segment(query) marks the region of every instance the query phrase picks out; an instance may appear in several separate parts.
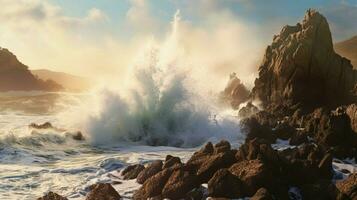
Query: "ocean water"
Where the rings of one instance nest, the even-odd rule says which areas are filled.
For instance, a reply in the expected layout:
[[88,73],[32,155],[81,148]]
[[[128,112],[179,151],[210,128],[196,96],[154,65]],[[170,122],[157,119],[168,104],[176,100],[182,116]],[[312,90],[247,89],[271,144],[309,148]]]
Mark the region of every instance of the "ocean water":
[[[163,142],[157,141],[167,146],[152,146],[152,141],[145,138],[141,140],[131,140],[125,137],[119,137],[113,142],[104,143],[102,138],[98,144],[98,132],[93,136],[89,134],[83,133],[86,139],[82,141],[73,140],[70,133],[77,132],[76,123],[68,125],[68,119],[62,119],[74,110],[80,110],[83,101],[94,96],[89,94],[19,92],[15,93],[0,93],[0,199],[36,199],[50,190],[66,196],[70,199],[83,199],[87,192],[90,185],[100,182],[110,182],[122,196],[129,199],[133,193],[139,186],[134,180],[126,181],[121,180],[119,171],[124,167],[133,164],[140,163],[144,164],[151,161],[164,158],[168,154],[176,156],[186,160],[206,141],[216,142],[221,139],[227,139],[232,141],[237,147],[243,138],[239,139],[238,128],[235,136],[224,134],[220,137],[210,136],[204,134],[194,143],[181,142],[181,137],[164,138]],[[34,123],[41,124],[49,121],[56,128],[39,130],[30,128],[29,124]],[[214,130],[224,129],[224,127],[219,128],[218,122],[214,121]],[[178,132],[175,134],[182,134],[186,137],[189,137],[186,132]],[[203,129],[209,131],[213,125],[208,125]],[[112,117],[117,120],[116,114],[111,113]],[[100,126],[105,133],[107,127]],[[96,119],[92,123],[99,123]],[[101,136],[107,137],[108,133]],[[96,127],[96,131],[101,130]]]

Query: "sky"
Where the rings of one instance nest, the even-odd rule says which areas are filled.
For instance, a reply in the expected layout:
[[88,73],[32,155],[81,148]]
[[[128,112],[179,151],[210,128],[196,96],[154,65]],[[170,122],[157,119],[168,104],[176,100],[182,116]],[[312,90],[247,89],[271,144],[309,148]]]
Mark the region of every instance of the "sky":
[[173,16],[179,9],[181,20],[180,24],[181,44],[191,61],[192,65],[204,66],[208,72],[215,72],[218,76],[227,77],[231,71],[236,71],[244,77],[249,77],[254,73],[262,58],[265,46],[271,42],[273,35],[278,33],[285,24],[295,24],[302,19],[305,12],[308,8],[315,8],[328,18],[334,41],[341,41],[357,34],[357,0],[208,0],[74,0],[0,0],[0,47],[7,48],[15,54],[21,61],[32,69],[43,68],[106,80],[111,79],[119,79],[126,73],[128,66],[132,64],[140,50],[150,41],[154,40],[159,42],[165,40],[171,28]]

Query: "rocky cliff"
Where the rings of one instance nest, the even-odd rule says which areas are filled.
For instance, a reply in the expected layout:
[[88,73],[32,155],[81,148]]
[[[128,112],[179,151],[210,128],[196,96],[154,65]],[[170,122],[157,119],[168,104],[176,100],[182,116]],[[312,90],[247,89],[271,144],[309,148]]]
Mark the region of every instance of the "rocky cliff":
[[232,73],[225,89],[221,92],[220,97],[220,99],[226,103],[230,104],[234,109],[238,109],[240,104],[243,103],[249,99],[249,96],[250,92],[241,81],[237,76],[236,73]]
[[258,98],[263,102],[263,106],[274,105],[283,105],[290,106],[298,103],[307,106],[315,107],[322,106],[329,106],[333,107],[343,104],[347,104],[356,100],[351,93],[356,83],[357,77],[357,71],[353,69],[350,61],[335,53],[330,30],[326,18],[314,10],[308,10],[302,22],[294,26],[285,26],[278,35],[274,36],[272,44],[267,47],[262,63],[259,69],[259,77],[256,79],[252,94],[254,98]]
[[33,90],[56,91],[63,89],[62,86],[51,80],[47,80],[45,81],[40,79],[35,76],[29,71],[27,66],[21,63],[14,54],[11,53],[8,49],[0,48],[0,91],[13,91],[20,90],[24,91]]

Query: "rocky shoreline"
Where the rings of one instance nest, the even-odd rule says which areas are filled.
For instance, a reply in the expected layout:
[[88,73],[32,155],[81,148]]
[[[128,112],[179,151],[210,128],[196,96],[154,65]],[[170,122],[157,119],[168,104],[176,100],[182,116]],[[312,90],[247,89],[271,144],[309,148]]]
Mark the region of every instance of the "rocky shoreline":
[[[334,52],[331,35],[327,21],[321,14],[313,10],[308,10],[303,21],[295,26],[285,26],[279,35],[275,36],[273,42],[267,49],[253,89],[248,96],[246,90],[234,73],[230,86],[225,89],[224,96],[235,108],[239,108],[242,102],[248,100],[247,104],[239,110],[242,130],[246,135],[246,141],[237,149],[232,148],[229,142],[223,141],[216,144],[208,143],[198,151],[186,162],[182,162],[180,158],[168,155],[164,161],[155,161],[145,166],[139,164],[130,166],[120,172],[124,180],[135,179],[142,186],[133,194],[133,199],[141,200],[148,199],[188,199],[199,200],[208,198],[215,199],[233,199],[251,197],[252,200],[287,199],[312,199],[316,200],[335,199],[357,199],[357,173],[346,170],[342,172],[347,178],[343,179],[340,174],[335,173],[332,166],[334,158],[343,159],[347,158],[357,160],[357,71],[353,69],[350,61]],[[85,200],[104,199],[120,199],[120,195],[108,184],[101,183],[92,186]],[[294,147],[277,150],[271,146],[279,140],[287,140]],[[66,199],[52,192],[38,200]],[[261,111],[253,102],[258,99],[261,103]]]

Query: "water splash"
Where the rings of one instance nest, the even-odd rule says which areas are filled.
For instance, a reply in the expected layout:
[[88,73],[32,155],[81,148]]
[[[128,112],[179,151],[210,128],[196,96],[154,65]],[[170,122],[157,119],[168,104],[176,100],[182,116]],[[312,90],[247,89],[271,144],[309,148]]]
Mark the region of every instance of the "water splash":
[[175,15],[172,24],[172,30],[163,43],[159,43],[151,40],[130,70],[126,84],[126,88],[118,92],[108,89],[104,89],[96,93],[97,102],[89,108],[84,109],[76,119],[81,128],[89,137],[94,144],[109,144],[121,142],[136,142],[150,145],[189,146],[197,146],[210,139],[237,139],[239,132],[237,120],[226,116],[220,116],[213,104],[210,97],[194,85],[189,63],[185,57],[185,50],[179,45],[180,39],[179,25],[180,21],[180,14],[178,10]]

